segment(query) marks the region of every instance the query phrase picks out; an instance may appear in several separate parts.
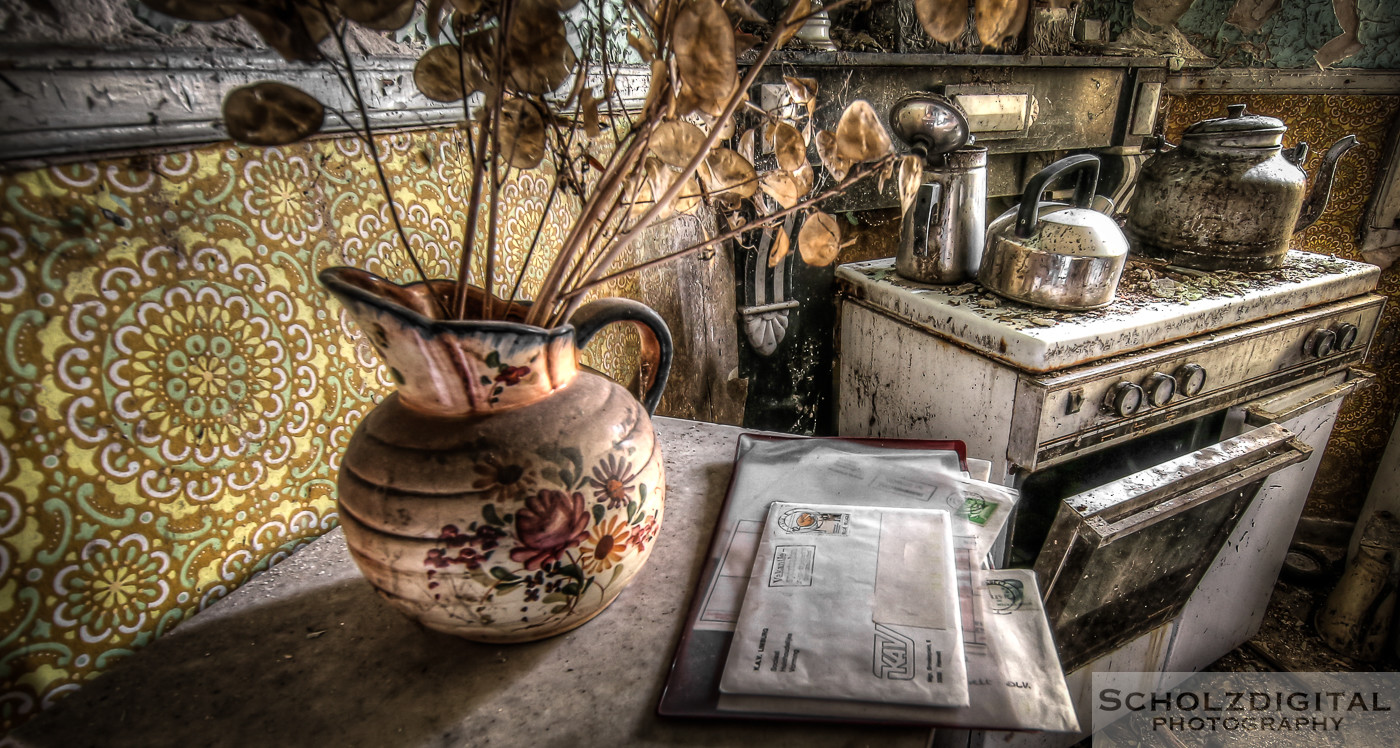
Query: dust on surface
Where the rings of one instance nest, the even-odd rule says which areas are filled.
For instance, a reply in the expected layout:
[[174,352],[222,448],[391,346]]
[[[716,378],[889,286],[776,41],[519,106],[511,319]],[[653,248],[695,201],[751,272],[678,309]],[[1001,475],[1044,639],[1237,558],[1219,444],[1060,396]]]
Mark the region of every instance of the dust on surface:
[[949,305],[965,307],[983,317],[1016,329],[1051,327],[1062,321],[1095,319],[1127,314],[1146,308],[1172,304],[1187,305],[1199,300],[1238,297],[1276,285],[1298,283],[1354,269],[1359,263],[1319,254],[1291,252],[1279,268],[1249,272],[1222,270],[1208,272],[1165,265],[1137,259],[1128,259],[1112,303],[1102,308],[1090,310],[1058,311],[1031,306],[997,296],[976,282],[942,286],[930,285],[909,281],[899,276],[892,267],[865,268],[861,271],[873,280],[909,289],[922,295],[947,297]]

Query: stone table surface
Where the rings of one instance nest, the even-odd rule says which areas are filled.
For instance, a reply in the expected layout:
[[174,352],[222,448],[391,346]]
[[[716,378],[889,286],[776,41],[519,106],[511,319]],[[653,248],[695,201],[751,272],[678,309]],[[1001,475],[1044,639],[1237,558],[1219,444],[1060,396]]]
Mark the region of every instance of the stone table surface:
[[488,646],[425,630],[383,604],[350,560],[339,528],[316,540],[20,728],[4,743],[27,747],[292,746],[517,746],[575,748],[583,746],[926,746],[929,729],[728,719],[688,720],[658,717],[656,709],[732,470],[738,428],[657,417],[667,473],[667,503],[662,532],[648,564],[608,610],[577,630],[538,643]]

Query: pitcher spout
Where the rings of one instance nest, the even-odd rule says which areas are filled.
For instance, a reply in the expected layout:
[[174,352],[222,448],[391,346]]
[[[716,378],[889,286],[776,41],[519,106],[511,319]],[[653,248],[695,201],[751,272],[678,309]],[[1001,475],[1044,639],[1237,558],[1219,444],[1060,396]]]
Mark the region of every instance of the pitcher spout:
[[1357,145],[1356,135],[1348,135],[1335,143],[1324,156],[1317,172],[1314,176],[1312,189],[1295,225],[1294,232],[1304,229],[1316,222],[1324,210],[1329,199],[1338,161],[1348,150]]

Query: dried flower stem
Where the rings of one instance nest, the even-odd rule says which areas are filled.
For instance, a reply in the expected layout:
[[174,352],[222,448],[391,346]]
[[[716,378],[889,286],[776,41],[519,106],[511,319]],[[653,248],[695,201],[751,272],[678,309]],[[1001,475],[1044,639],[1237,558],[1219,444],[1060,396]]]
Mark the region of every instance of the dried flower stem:
[[[345,43],[346,21],[332,26],[331,34],[335,40],[347,72],[340,82],[345,85],[345,77],[349,80],[349,93],[359,112],[364,133],[364,140],[370,153],[382,191],[388,203],[389,211],[398,238],[420,279],[425,285],[429,282],[427,275],[408,240],[397,210],[398,204],[391,191],[374,136],[370,118],[354,68],[354,64]],[[321,10],[326,18],[332,18],[324,0],[320,0]],[[435,294],[428,295],[445,315],[446,311]]]
[[[604,254],[600,268],[607,268],[640,236],[642,231],[679,193],[720,139],[721,128],[713,127],[699,149],[664,193],[656,199],[656,203],[635,222],[632,228],[620,234]],[[735,88],[716,122],[722,123],[732,116],[754,82],[785,31],[791,27],[791,20],[784,20],[775,28],[740,82]],[[564,308],[546,317],[546,308],[552,312],[561,294],[571,290],[554,285],[544,288],[533,312],[541,312],[535,318],[557,324],[563,317]],[[596,276],[583,278],[583,284],[593,286]],[[794,12],[798,6],[794,5],[789,12]]]

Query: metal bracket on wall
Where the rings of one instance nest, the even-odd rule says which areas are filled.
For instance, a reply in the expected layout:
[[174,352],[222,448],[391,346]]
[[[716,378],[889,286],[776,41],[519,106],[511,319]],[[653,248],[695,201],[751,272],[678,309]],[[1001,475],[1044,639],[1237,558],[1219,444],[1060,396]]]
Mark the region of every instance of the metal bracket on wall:
[[[795,300],[785,298],[790,291],[791,264],[796,253],[790,252],[770,268],[769,261],[777,231],[767,228],[760,240],[758,249],[748,254],[744,278],[744,306],[739,309],[746,336],[754,350],[764,356],[773,355],[789,328],[789,311],[800,304]],[[796,215],[789,215],[783,223],[783,229],[791,237]],[[772,299],[768,300],[770,286]]]

